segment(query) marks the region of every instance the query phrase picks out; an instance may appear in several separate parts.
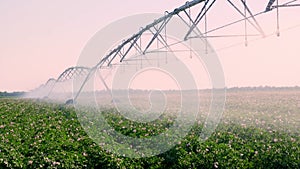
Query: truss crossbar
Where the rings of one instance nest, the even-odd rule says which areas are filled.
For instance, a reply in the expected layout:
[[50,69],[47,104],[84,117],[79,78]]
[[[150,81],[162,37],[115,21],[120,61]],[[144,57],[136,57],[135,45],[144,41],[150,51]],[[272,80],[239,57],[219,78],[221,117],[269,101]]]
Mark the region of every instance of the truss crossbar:
[[90,69],[91,68],[83,67],[71,67],[67,69],[57,78],[56,82],[62,82],[72,79],[74,79],[74,77],[82,76],[86,76],[88,73]]

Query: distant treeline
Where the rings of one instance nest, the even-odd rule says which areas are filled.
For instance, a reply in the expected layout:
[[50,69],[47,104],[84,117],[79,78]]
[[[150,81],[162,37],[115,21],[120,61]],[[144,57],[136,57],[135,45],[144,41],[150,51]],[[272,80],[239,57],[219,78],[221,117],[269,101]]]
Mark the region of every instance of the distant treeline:
[[260,86],[258,87],[235,87],[229,88],[226,90],[233,91],[271,91],[286,90],[300,90],[300,87],[299,86],[289,87],[281,87],[265,86]]
[[0,92],[0,97],[19,97],[25,94],[25,92]]

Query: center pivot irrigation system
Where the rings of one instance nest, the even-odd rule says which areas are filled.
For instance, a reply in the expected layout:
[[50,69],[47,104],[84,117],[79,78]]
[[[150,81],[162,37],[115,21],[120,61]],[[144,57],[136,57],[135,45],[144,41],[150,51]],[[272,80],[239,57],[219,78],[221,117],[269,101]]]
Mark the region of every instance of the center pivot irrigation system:
[[[90,68],[84,67],[72,67],[67,69],[59,76],[57,80],[51,78],[49,81],[55,82],[49,91],[47,95],[51,93],[54,86],[58,83],[73,79],[79,76],[83,76],[85,77],[78,91],[74,93],[72,102],[76,100],[82,91],[85,85],[95,72],[102,69],[110,68],[123,62],[129,63],[131,58],[127,58],[128,54],[134,49],[142,58],[146,53],[156,52],[160,49],[170,50],[170,46],[175,45],[168,41],[167,32],[168,25],[171,19],[175,17],[180,19],[189,28],[181,42],[185,42],[192,38],[200,38],[207,41],[207,38],[226,37],[244,37],[246,47],[248,42],[248,36],[255,36],[248,33],[247,25],[251,25],[257,32],[256,36],[265,37],[265,33],[255,17],[273,11],[277,11],[277,36],[280,36],[279,27],[279,8],[283,8],[300,6],[298,0],[294,0],[281,4],[279,4],[278,0],[271,0],[266,3],[266,8],[262,11],[254,14],[250,9],[246,1],[246,0],[235,1],[229,0],[223,0],[237,11],[241,17],[240,19],[210,30],[207,29],[207,14],[208,12],[216,2],[216,0],[192,0],[194,1],[187,2],[183,5],[175,9],[171,12],[165,12],[164,16],[155,20],[151,23],[142,28],[136,33],[129,37],[128,39],[124,40],[118,45],[107,53],[104,57],[100,56],[99,62]],[[241,22],[245,22],[245,31],[243,35],[212,35],[210,34],[219,30]],[[147,43],[141,43],[141,40],[144,34],[152,35]],[[200,7],[196,15],[191,13],[191,9],[196,6]],[[160,47],[154,50],[150,47],[156,43],[155,42],[159,43]],[[204,29],[201,33],[199,26],[201,23]]]

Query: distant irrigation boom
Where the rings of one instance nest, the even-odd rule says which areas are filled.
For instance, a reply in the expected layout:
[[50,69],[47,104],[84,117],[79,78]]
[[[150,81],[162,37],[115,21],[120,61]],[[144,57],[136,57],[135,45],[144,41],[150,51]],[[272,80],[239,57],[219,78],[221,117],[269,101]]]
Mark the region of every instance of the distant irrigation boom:
[[90,68],[84,67],[69,67],[71,68],[67,68],[63,73],[61,73],[57,79],[51,78],[42,86],[49,86],[50,88],[50,89],[45,97],[50,97],[48,96],[52,93],[53,89],[57,83],[61,83],[66,81],[74,79],[76,77],[82,76],[86,76],[90,70]]

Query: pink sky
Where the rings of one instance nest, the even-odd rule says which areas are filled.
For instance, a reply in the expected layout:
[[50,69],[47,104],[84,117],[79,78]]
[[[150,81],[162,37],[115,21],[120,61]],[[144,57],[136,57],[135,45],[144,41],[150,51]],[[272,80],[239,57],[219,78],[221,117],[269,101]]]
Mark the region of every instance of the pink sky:
[[[33,89],[44,83],[51,77],[57,78],[66,68],[76,65],[80,53],[88,40],[99,30],[110,23],[123,17],[141,13],[161,13],[167,10],[172,10],[186,2],[182,0],[177,1],[171,0],[162,0],[142,1],[138,0],[108,1],[73,1],[69,0],[63,1],[56,0],[52,1],[45,1],[31,0],[27,1],[5,0],[0,2],[0,91],[25,91]],[[223,67],[227,86],[229,87],[240,86],[258,86],[262,85],[277,86],[300,86],[300,48],[299,44],[300,32],[300,7],[296,8],[282,9],[280,12],[281,37],[272,36],[250,42],[248,47],[243,46],[243,38],[234,39],[230,38],[220,38],[209,40],[217,52]],[[209,28],[214,28],[237,18],[236,12],[226,4],[220,1],[210,12],[208,18]],[[276,13],[273,12],[257,18],[267,35],[276,31]],[[224,34],[238,34],[243,33],[244,28],[241,24],[235,27],[229,28],[217,33]],[[256,1],[249,5],[255,12],[263,10],[268,2],[268,0],[260,1]],[[223,49],[227,46],[234,43],[241,43],[241,45],[229,48]],[[252,28],[249,28],[250,33]]]

